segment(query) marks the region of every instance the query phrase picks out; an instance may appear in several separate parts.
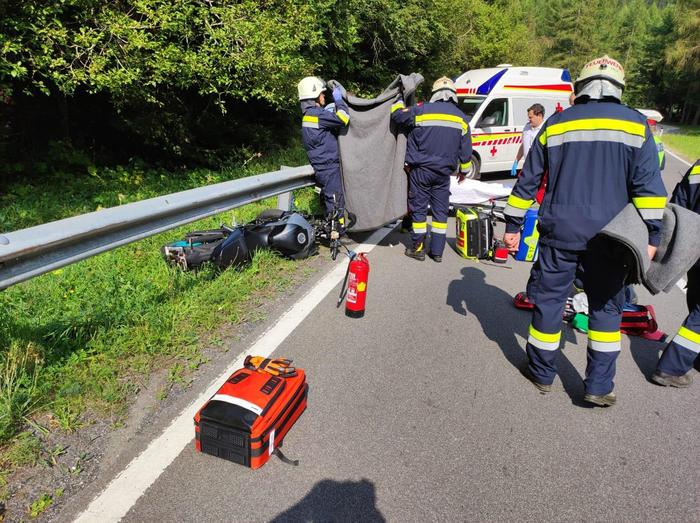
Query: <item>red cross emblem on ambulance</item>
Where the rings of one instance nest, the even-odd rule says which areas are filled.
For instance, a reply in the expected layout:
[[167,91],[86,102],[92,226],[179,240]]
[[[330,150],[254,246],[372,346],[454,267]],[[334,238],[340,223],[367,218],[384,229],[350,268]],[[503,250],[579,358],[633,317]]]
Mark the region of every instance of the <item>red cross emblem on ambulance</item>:
[[495,156],[498,150],[497,149],[494,145],[491,150],[488,152],[490,152],[492,157],[496,157]]

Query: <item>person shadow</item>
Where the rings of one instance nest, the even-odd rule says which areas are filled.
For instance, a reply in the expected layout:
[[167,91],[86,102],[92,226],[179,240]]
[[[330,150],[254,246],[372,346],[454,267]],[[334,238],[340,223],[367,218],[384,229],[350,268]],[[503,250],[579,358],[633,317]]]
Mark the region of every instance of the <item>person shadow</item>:
[[[675,331],[669,332],[665,332],[665,338],[659,341],[649,340],[640,336],[628,335],[630,342],[630,351],[635,363],[648,382],[657,385],[650,379],[656,370],[661,354],[676,334],[678,327]],[[700,354],[694,361],[694,368],[700,373]]]
[[651,378],[655,370],[659,360],[660,352],[667,346],[669,339],[668,333],[664,341],[658,341],[648,340],[640,336],[628,335],[630,342],[630,352],[635,363],[648,382],[652,383]]
[[[480,323],[483,331],[487,338],[496,343],[506,359],[524,377],[528,361],[522,342],[515,334],[520,333],[526,340],[531,317],[530,313],[516,309],[512,304],[512,296],[498,287],[487,283],[484,272],[472,265],[461,268],[461,279],[451,281],[448,287],[447,303],[455,313],[465,316],[472,314]],[[557,358],[557,372],[562,382],[564,390],[575,406],[586,408],[592,407],[582,401],[584,390],[582,377],[561,350]],[[575,335],[569,327],[562,325],[563,341],[576,342]]]
[[270,521],[274,523],[319,522],[353,522],[360,521],[370,523],[384,523],[386,520],[376,507],[376,496],[374,484],[366,478],[356,482],[352,481],[341,482],[327,479],[317,483],[307,495],[296,504],[275,517]]

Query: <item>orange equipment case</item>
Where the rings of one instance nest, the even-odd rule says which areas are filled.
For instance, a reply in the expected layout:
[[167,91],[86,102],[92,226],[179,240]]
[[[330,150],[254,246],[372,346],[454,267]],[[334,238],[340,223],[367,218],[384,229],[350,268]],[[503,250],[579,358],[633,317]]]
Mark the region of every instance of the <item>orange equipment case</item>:
[[233,373],[220,389],[195,415],[195,444],[196,450],[256,469],[264,465],[282,444],[284,437],[306,408],[308,387],[303,370],[297,368],[295,375],[287,377],[276,376],[263,372],[242,368]]

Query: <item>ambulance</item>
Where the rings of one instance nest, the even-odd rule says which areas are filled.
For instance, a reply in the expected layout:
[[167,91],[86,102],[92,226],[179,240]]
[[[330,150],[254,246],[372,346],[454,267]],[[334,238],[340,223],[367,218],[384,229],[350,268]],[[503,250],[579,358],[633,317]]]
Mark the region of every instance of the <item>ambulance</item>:
[[527,121],[527,109],[537,102],[545,108],[545,120],[555,112],[565,110],[569,105],[569,97],[573,89],[570,73],[565,69],[538,67],[514,67],[509,64],[502,64],[496,67],[468,71],[456,78],[455,83],[460,109],[467,115],[470,126],[473,147],[472,168],[467,177],[475,179],[480,178],[482,173],[510,170],[522,140],[521,132]]

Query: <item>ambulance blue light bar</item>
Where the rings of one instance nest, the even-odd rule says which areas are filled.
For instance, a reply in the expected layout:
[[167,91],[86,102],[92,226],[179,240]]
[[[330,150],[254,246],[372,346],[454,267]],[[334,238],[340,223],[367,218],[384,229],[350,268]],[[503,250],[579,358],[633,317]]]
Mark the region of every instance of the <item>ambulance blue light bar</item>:
[[496,85],[499,79],[506,73],[508,69],[504,68],[478,87],[476,94],[479,95],[488,95],[490,92]]

